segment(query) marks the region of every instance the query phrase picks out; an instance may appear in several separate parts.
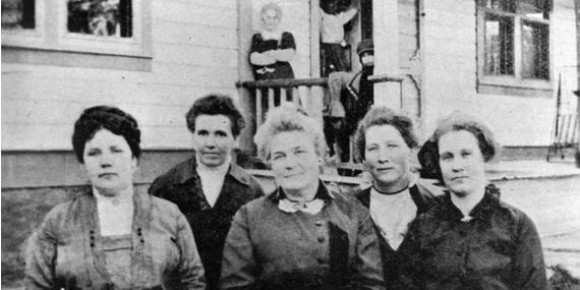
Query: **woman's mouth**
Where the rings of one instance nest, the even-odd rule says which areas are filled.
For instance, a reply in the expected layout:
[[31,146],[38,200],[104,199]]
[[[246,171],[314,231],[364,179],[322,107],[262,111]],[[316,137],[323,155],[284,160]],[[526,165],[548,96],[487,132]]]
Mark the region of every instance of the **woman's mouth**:
[[103,174],[99,174],[98,177],[101,178],[109,178],[114,176],[118,176],[118,174],[114,173],[101,173]]

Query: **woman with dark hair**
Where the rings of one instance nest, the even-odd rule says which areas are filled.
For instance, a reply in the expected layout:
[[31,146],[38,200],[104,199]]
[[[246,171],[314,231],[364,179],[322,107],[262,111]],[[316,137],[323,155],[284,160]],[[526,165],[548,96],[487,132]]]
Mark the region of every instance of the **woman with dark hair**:
[[547,289],[547,281],[540,239],[534,224],[530,218],[518,209],[500,201],[500,192],[497,187],[487,182],[484,164],[495,157],[498,148],[492,133],[484,124],[471,117],[461,113],[454,113],[440,124],[422,150],[428,154],[421,154],[421,164],[437,164],[436,170],[447,190],[442,202],[415,220],[410,227],[406,242],[400,247],[405,257],[401,280],[406,289]]
[[399,247],[404,240],[408,228],[408,224],[418,216],[437,204],[437,197],[443,194],[442,190],[428,181],[418,178],[412,169],[413,150],[417,147],[418,143],[412,119],[406,115],[386,107],[373,107],[362,120],[355,135],[355,152],[363,162],[372,179],[372,187],[358,191],[354,194],[369,210],[379,237],[385,280],[388,289],[394,286],[398,276],[397,272],[400,264],[399,255]]
[[205,289],[204,272],[190,228],[184,216],[173,203],[142,193],[136,192],[133,187],[133,176],[138,164],[141,134],[136,121],[132,116],[115,107],[97,106],[85,110],[75,124],[72,140],[74,152],[90,179],[91,189],[68,202],[57,206],[48,213],[39,229],[31,238],[27,250],[26,289]]
[[248,203],[236,213],[225,243],[220,283],[222,289],[264,290],[269,289],[289,290],[344,289],[384,289],[378,242],[368,211],[353,198],[328,189],[319,178],[319,169],[326,149],[321,126],[315,119],[305,115],[292,105],[278,107],[268,113],[267,120],[259,129],[255,137],[260,157],[271,166],[278,188],[271,194]]

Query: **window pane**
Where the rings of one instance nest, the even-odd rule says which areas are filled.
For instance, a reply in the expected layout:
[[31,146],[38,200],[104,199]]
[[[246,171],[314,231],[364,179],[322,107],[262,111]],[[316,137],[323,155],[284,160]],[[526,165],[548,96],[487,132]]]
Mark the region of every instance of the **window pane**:
[[523,66],[522,77],[526,78],[543,79],[549,79],[549,34],[548,25],[524,21],[522,27],[522,54]]
[[485,63],[484,72],[487,75],[514,75],[514,65],[513,61],[514,57],[513,36],[514,32],[514,22],[513,18],[509,17],[498,16],[490,14],[485,14],[485,54],[484,59]]
[[517,0],[482,0],[483,4],[483,6],[489,9],[499,10],[505,12],[510,12],[515,13],[516,9],[515,8],[515,1]]
[[122,37],[125,38],[132,36],[132,9],[131,0],[68,0],[68,18],[67,27],[69,32],[74,33],[88,34],[98,36]]
[[531,18],[540,19],[549,19],[550,4],[550,0],[519,0],[517,7],[517,13],[522,14],[527,17]]
[[1,9],[2,13],[1,17],[2,25],[2,29],[12,30],[19,29],[35,29],[35,0],[2,0],[2,4]]

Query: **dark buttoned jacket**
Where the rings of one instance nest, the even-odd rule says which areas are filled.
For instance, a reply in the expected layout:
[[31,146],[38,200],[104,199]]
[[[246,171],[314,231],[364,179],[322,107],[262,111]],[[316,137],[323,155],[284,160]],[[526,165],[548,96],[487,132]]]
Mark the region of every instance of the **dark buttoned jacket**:
[[241,206],[254,199],[264,194],[257,180],[237,165],[231,164],[224,181],[223,186],[216,202],[213,207],[208,202],[203,192],[200,178],[196,170],[196,159],[192,157],[176,166],[156,179],[148,191],[153,195],[164,198],[176,204],[186,217],[192,229],[201,259],[204,266],[208,285],[208,289],[217,289],[217,285],[221,268],[223,246],[234,215]]

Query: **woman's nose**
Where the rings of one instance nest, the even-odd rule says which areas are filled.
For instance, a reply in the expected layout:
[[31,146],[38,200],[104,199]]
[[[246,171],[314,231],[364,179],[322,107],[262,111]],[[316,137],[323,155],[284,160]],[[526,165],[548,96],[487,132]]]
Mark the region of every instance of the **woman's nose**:
[[298,161],[297,157],[291,154],[287,156],[284,161],[284,167],[288,169],[290,169],[296,166],[298,162]]
[[101,155],[100,162],[100,166],[103,168],[107,168],[112,166],[113,159],[112,154],[108,153],[105,153]]
[[451,166],[452,170],[457,171],[462,171],[464,168],[464,162],[461,160],[457,158],[452,161]]
[[379,152],[378,157],[378,161],[381,163],[388,162],[390,160],[390,156],[387,150],[385,149],[380,149]]
[[215,138],[211,136],[210,136],[206,138],[205,141],[204,145],[207,147],[212,148],[216,146],[216,138]]

